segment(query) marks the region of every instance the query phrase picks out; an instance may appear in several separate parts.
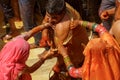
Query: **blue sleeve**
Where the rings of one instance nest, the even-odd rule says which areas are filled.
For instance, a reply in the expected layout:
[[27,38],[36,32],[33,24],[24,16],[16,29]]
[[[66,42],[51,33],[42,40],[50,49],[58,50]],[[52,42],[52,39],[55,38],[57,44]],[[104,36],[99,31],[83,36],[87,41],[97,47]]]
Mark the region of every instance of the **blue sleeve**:
[[102,0],[99,10],[99,12],[104,11],[102,10],[110,9],[115,7],[115,0]]

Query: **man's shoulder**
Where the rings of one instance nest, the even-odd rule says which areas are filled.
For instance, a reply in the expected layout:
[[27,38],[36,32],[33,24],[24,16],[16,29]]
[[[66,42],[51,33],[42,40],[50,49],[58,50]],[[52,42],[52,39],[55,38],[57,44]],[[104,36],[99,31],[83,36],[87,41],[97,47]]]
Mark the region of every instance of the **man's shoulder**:
[[75,10],[72,6],[67,3],[66,2],[66,7],[69,14],[69,15],[75,19],[81,19],[81,17],[78,11]]

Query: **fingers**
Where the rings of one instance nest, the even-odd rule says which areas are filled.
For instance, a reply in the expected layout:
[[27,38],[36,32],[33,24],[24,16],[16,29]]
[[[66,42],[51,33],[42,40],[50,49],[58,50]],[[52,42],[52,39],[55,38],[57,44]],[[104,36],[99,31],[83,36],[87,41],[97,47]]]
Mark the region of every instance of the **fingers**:
[[107,11],[103,12],[102,12],[100,17],[101,17],[102,20],[105,20],[109,18],[109,15]]

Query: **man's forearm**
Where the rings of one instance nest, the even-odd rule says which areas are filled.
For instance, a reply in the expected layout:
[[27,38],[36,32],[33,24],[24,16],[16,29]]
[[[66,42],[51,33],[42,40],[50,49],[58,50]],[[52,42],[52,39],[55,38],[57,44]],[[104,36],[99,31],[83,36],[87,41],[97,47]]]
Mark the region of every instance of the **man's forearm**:
[[44,24],[34,27],[33,29],[28,32],[32,35],[33,35],[39,32],[39,31],[43,31],[42,30],[51,26],[53,25],[49,23],[44,23]]

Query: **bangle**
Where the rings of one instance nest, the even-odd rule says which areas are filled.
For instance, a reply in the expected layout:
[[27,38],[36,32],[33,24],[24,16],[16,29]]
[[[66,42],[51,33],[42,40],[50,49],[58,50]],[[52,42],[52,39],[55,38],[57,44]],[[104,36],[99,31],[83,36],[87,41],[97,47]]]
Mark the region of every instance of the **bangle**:
[[68,72],[73,66],[73,65],[70,60],[69,56],[66,56],[64,59],[65,64],[66,64]]
[[68,66],[67,67],[68,72],[73,66],[73,64],[71,64]]
[[95,29],[97,26],[97,24],[95,22],[92,26],[92,31],[95,31]]
[[71,61],[70,60],[69,56],[66,56],[64,59],[65,64],[66,63]]
[[82,24],[83,27],[86,27],[88,23],[88,21],[83,21]]
[[71,63],[69,56],[65,56],[67,57],[64,57],[64,61],[66,65],[70,65]]
[[96,25],[98,26],[95,28],[95,31],[99,33],[100,34],[101,34],[107,31],[106,28],[100,25]]

